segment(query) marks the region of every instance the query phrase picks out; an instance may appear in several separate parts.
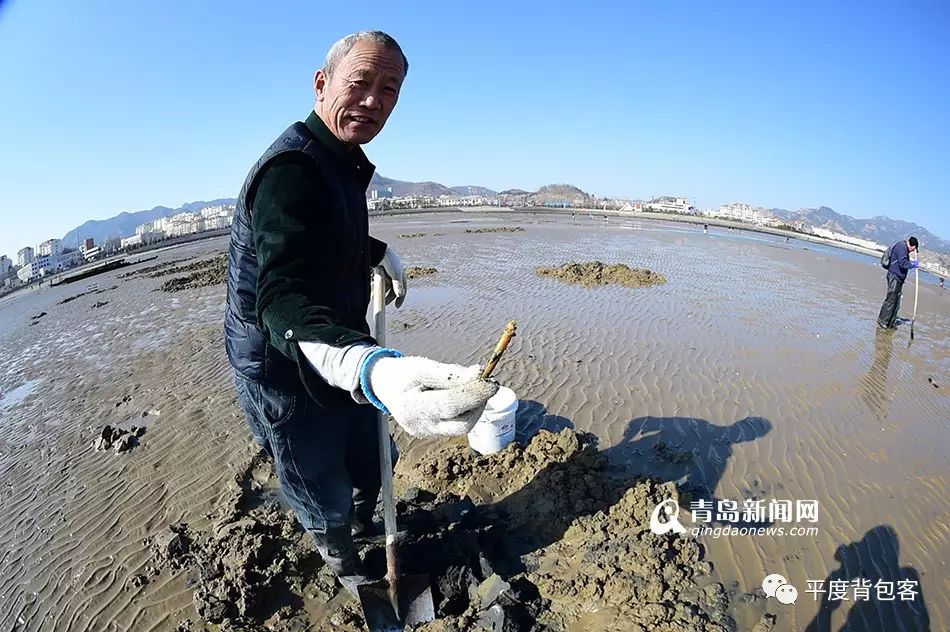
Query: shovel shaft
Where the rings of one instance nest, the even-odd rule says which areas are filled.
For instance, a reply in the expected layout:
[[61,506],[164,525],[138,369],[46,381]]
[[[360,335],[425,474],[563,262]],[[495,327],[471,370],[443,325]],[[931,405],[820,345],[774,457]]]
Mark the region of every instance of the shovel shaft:
[[912,320],[915,320],[916,316],[918,300],[919,280],[919,271],[915,267],[915,283],[914,306]]
[[[385,415],[380,411],[378,415],[378,443],[380,466],[381,483],[387,551],[387,575],[392,584],[398,573],[395,548],[396,524],[392,460],[388,423]],[[382,268],[378,267],[374,269],[372,289],[374,324],[374,337],[379,345],[384,346],[386,331],[385,308],[385,283]]]

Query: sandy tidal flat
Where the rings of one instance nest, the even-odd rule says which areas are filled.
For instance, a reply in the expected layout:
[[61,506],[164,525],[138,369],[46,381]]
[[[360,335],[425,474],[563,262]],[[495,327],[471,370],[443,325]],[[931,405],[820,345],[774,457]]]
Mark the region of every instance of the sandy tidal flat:
[[[570,427],[595,434],[612,468],[676,483],[685,492],[718,500],[817,500],[818,535],[700,537],[738,629],[749,629],[767,612],[777,615],[776,630],[913,630],[950,628],[950,492],[950,293],[923,284],[912,345],[906,328],[878,334],[874,322],[886,286],[874,259],[781,238],[623,219],[601,222],[563,217],[432,214],[374,219],[373,234],[391,243],[407,265],[436,267],[439,274],[413,280],[406,304],[389,317],[407,326],[391,329],[387,343],[405,352],[460,363],[484,361],[507,320],[517,319],[520,331],[495,375],[520,397],[519,433]],[[222,340],[224,286],[214,285],[170,293],[155,291],[167,278],[117,277],[127,269],[85,282],[9,297],[0,303],[0,630],[167,630],[196,617],[187,571],[153,574],[149,541],[172,523],[205,529],[255,452],[236,403]],[[537,267],[596,260],[654,270],[668,283],[647,288],[573,286],[535,275]],[[804,592],[809,580],[917,580],[920,594],[914,601],[824,602]],[[96,452],[90,447],[102,425],[123,423],[145,411],[160,412],[136,447],[127,453]],[[163,251],[155,262],[193,257],[185,266],[221,253],[227,240],[217,239]],[[800,590],[797,604],[785,605],[761,595],[762,579],[779,572]],[[422,457],[428,445],[398,437],[407,460]],[[59,304],[92,284],[116,289]],[[914,287],[907,285],[902,313],[909,317]],[[524,231],[466,232],[514,226]]]

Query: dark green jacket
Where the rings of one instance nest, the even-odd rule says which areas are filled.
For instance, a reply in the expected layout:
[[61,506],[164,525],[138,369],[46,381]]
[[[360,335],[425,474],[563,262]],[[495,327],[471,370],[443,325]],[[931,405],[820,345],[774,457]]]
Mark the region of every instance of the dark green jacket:
[[315,113],[304,123],[297,123],[282,134],[253,167],[239,197],[232,234],[229,267],[228,313],[226,328],[228,355],[236,370],[246,377],[278,387],[291,386],[286,381],[300,377],[318,402],[350,398],[348,393],[336,393],[314,372],[297,346],[298,341],[315,341],[341,346],[360,341],[373,342],[366,322],[371,268],[381,261],[387,244],[369,236],[365,193],[375,169],[360,148],[349,148],[332,134]]

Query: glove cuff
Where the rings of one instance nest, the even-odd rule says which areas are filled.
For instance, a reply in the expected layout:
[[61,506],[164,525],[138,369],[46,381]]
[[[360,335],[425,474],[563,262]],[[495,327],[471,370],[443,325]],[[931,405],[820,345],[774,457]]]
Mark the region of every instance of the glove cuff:
[[363,362],[359,375],[359,383],[365,397],[370,403],[385,414],[389,414],[389,411],[372,390],[369,378],[369,374],[375,361],[384,357],[402,357],[401,353],[394,349],[381,347],[376,349],[367,355]]

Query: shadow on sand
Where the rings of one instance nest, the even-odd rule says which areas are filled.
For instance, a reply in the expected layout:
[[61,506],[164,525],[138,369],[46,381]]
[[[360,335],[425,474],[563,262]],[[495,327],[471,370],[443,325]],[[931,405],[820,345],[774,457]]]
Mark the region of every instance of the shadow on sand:
[[[584,433],[563,436],[565,441],[580,441],[582,446],[564,446],[568,458],[547,463],[525,485],[496,502],[477,506],[467,499],[455,499],[419,509],[404,514],[410,531],[427,534],[404,547],[404,572],[451,576],[454,568],[473,568],[484,577],[494,572],[506,579],[527,570],[533,553],[561,540],[572,522],[581,517],[608,510],[638,481],[647,477],[688,487],[695,497],[715,501],[714,491],[732,453],[732,445],[764,436],[773,426],[764,418],[749,417],[724,427],[693,418],[662,418],[648,417],[631,420],[621,444],[599,451],[595,436]],[[575,426],[568,418],[549,414],[541,403],[523,399],[517,421],[517,437],[526,444],[541,428],[555,432]],[[538,589],[523,579],[517,589],[527,594],[536,594]],[[751,523],[739,521],[735,526]]]
[[[899,632],[930,631],[929,615],[924,599],[919,575],[913,567],[899,565],[899,539],[894,529],[888,525],[879,525],[869,530],[861,540],[837,547],[835,558],[839,563],[839,568],[831,572],[819,588],[824,590],[818,613],[806,628],[806,632],[831,632],[831,616],[839,607],[847,611],[846,621],[838,632],[874,632],[883,630]],[[848,600],[840,599],[841,591],[832,598],[831,590],[837,584]],[[855,588],[862,586],[868,590],[868,598],[864,599],[863,591],[856,599]]]
[[726,426],[717,425],[701,419],[686,417],[640,417],[629,422],[621,442],[605,451],[610,461],[634,474],[674,483],[679,493],[681,509],[689,511],[691,502],[704,501],[704,507],[711,507],[711,520],[705,522],[724,524],[737,527],[758,527],[771,525],[766,514],[746,514],[743,509],[743,500],[765,500],[759,507],[767,506],[767,499],[761,497],[768,492],[771,497],[781,497],[772,490],[767,490],[758,479],[748,480],[742,499],[727,499],[725,508],[739,511],[739,517],[719,512],[720,500],[715,493],[736,444],[756,440],[766,435],[772,428],[771,422],[761,417],[746,417]]

